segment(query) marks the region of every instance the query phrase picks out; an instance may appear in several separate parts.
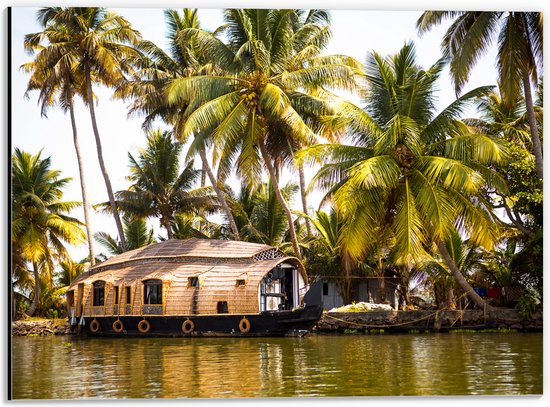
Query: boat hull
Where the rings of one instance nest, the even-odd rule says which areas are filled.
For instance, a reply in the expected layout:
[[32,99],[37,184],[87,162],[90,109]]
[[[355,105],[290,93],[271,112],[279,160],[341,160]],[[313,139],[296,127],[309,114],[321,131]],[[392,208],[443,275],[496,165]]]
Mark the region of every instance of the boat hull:
[[[167,336],[171,337],[178,336],[190,337],[197,336],[242,336],[246,337],[263,336],[282,336],[295,332],[305,333],[311,329],[321,316],[323,306],[317,305],[310,305],[287,311],[270,311],[257,314],[244,314],[191,315],[175,316],[157,316],[153,315],[141,316],[95,316],[85,317],[83,325],[78,325],[73,328],[81,333],[97,336]],[[183,332],[189,329],[192,324],[191,332]],[[145,319],[149,324],[143,323],[139,323]],[[184,326],[184,321],[192,321]],[[249,324],[242,322],[244,317]],[[143,331],[148,327],[147,333]],[[115,332],[117,327],[120,332]],[[115,324],[118,319],[120,323]]]

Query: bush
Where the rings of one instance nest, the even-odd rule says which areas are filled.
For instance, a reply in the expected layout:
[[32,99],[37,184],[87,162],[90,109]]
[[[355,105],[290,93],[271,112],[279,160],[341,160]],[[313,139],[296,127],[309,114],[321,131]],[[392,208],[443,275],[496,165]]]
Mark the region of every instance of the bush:
[[526,319],[530,319],[532,315],[541,304],[541,295],[539,291],[533,288],[527,288],[524,294],[520,299],[516,307],[521,318]]

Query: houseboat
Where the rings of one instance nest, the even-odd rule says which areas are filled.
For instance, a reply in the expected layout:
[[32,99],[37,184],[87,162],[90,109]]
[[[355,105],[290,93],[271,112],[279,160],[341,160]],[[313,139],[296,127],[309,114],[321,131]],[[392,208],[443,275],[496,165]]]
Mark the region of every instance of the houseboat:
[[94,335],[178,336],[282,336],[286,334],[305,333],[316,323],[322,312],[322,287],[319,282],[309,286],[305,269],[297,258],[288,256],[277,249],[266,245],[236,241],[196,239],[181,240],[172,239],[123,253],[96,265],[77,277],[67,290],[67,303],[72,327],[76,332]]

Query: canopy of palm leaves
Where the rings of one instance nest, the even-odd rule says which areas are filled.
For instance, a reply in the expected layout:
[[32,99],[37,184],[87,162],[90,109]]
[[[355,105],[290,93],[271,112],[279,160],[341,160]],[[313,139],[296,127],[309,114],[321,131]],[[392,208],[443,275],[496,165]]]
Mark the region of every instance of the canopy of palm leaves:
[[496,66],[498,71],[498,80],[503,100],[509,106],[514,105],[523,88],[532,140],[532,150],[536,160],[538,177],[543,180],[543,162],[542,145],[537,126],[531,91],[532,83],[536,86],[543,71],[543,13],[539,12],[469,11],[425,11],[416,23],[421,34],[448,18],[454,19],[441,43],[444,56],[450,60],[450,73],[458,94],[469,79],[473,67],[480,58],[496,40],[498,47]]
[[[167,36],[169,48],[168,53],[154,43],[145,40],[138,43],[138,48],[142,53],[142,57],[138,62],[138,68],[133,81],[124,81],[114,94],[118,97],[133,100],[129,111],[130,115],[145,115],[143,126],[145,130],[149,130],[156,119],[161,119],[166,123],[173,126],[175,134],[181,140],[181,131],[190,111],[198,106],[192,100],[179,104],[169,104],[164,90],[168,83],[176,78],[186,78],[192,76],[214,74],[221,69],[214,66],[206,61],[196,41],[184,35],[187,30],[200,28],[197,10],[183,9],[182,13],[175,10],[165,10],[164,14],[167,26]],[[206,146],[199,141],[198,151],[203,165],[203,180],[200,185],[204,186],[205,176],[208,176],[231,228],[233,240],[241,240],[223,190],[220,184],[224,181],[217,179],[210,165],[206,152]],[[189,161],[196,155],[197,149],[191,149],[187,156]]]
[[365,255],[383,232],[392,234],[393,242],[392,253],[395,263],[411,266],[429,256],[431,244],[446,241],[455,228],[467,233],[472,241],[490,248],[498,236],[495,217],[485,206],[480,191],[488,185],[500,189],[505,188],[504,182],[487,166],[504,159],[505,149],[495,138],[479,133],[455,119],[470,100],[487,92],[488,88],[479,88],[461,97],[437,115],[434,114],[434,85],[445,64],[440,60],[426,72],[416,65],[414,45],[406,44],[397,54],[384,58],[373,52],[367,59],[366,71],[369,89],[366,95],[367,112],[345,102],[340,103],[340,110],[349,118],[347,123],[358,146],[331,145],[317,146],[301,154],[315,159],[322,155],[330,157],[328,166],[322,169],[314,181],[321,185],[337,185],[328,191],[344,219],[346,233],[342,234],[342,243],[357,259]]
[[226,43],[212,34],[196,29],[188,29],[184,32],[196,42],[211,63],[223,70],[224,74],[174,79],[167,88],[169,103],[190,106],[189,112],[179,136],[184,140],[193,133],[197,138],[197,145],[210,138],[214,146],[214,157],[219,163],[219,171],[224,175],[235,169],[247,185],[259,185],[265,164],[279,200],[284,208],[296,255],[300,253],[289,208],[280,194],[277,182],[277,156],[273,156],[272,141],[279,139],[282,132],[299,145],[310,145],[315,139],[314,131],[299,111],[314,111],[323,101],[314,94],[316,90],[327,87],[349,90],[355,88],[355,76],[360,66],[351,58],[340,56],[320,56],[319,51],[327,37],[327,27],[319,23],[327,19],[325,12],[292,10],[229,9],[224,11]]
[[150,132],[147,136],[147,145],[145,149],[141,150],[136,159],[130,152],[128,155],[130,163],[130,174],[128,178],[132,183],[128,190],[120,191],[116,193],[118,207],[125,213],[134,216],[148,218],[158,218],[167,232],[169,238],[173,237],[171,225],[176,213],[192,213],[197,214],[199,210],[213,211],[217,209],[217,203],[209,188],[192,189],[200,176],[200,171],[193,168],[192,161],[181,171],[179,161],[181,153],[182,145],[172,139],[172,132],[158,130]]
[[[288,233],[288,226],[283,209],[276,197],[272,183],[268,182],[253,190],[248,187],[243,185],[238,195],[232,202],[233,212],[243,240],[258,243],[263,243],[272,246],[279,246],[284,243]],[[287,201],[291,201],[296,195],[298,188],[296,184],[290,182],[280,190]]]
[[116,205],[109,176],[103,158],[101,141],[96,120],[92,83],[100,83],[109,87],[116,87],[126,79],[126,74],[132,70],[131,65],[140,54],[132,47],[140,38],[140,34],[132,28],[129,22],[122,17],[104,8],[88,7],[43,7],[38,12],[38,20],[44,31],[25,35],[25,48],[36,55],[35,60],[27,69],[36,69],[30,84],[31,88],[42,87],[41,96],[43,110],[52,103],[51,99],[56,92],[56,87],[60,87],[64,94],[60,99],[60,104],[71,106],[74,94],[80,94],[90,113],[100,167],[103,175],[114,219],[123,245],[125,244],[122,226]]
[[328,167],[321,170],[314,181],[323,186],[336,182],[336,187],[330,190],[339,211],[345,214],[348,233],[344,235],[345,244],[354,255],[361,256],[376,239],[377,230],[389,227],[395,238],[394,254],[398,264],[418,260],[427,255],[426,250],[432,240],[445,240],[455,227],[467,230],[473,239],[490,247],[497,235],[492,215],[481,208],[473,198],[479,199],[479,190],[488,183],[504,188],[500,179],[486,166],[504,158],[504,148],[490,136],[472,133],[472,129],[455,119],[472,98],[487,92],[488,88],[479,88],[460,98],[438,114],[434,115],[434,85],[443,67],[443,61],[439,61],[426,72],[415,64],[415,53],[413,44],[407,44],[394,56],[383,58],[375,53],[370,54],[367,63],[367,79],[370,86],[366,97],[367,111],[363,111],[343,101],[339,109],[349,117],[349,127],[358,146],[319,145],[301,154],[313,157],[330,154]]

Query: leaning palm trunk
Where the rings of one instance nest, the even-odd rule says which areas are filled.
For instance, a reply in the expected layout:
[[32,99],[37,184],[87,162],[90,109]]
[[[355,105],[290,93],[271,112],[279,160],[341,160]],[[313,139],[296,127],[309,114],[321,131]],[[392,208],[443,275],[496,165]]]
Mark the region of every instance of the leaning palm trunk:
[[487,304],[474,290],[464,277],[454,262],[451,256],[447,250],[445,246],[441,241],[437,241],[436,244],[441,255],[443,259],[451,271],[455,279],[461,288],[476,305],[481,308],[485,310],[492,310],[492,307]]
[[73,106],[72,99],[69,99],[69,106],[73,135],[74,146],[77,158],[80,180],[83,203],[84,216],[88,242],[90,263],[93,267],[95,263],[95,256],[93,242],[93,236],[91,226],[91,222],[89,214],[89,203],[87,195],[84,172],[81,153],[78,138]]
[[531,134],[533,150],[533,153],[535,157],[536,169],[537,175],[542,181],[543,177],[543,155],[541,142],[536,121],[534,108],[532,99],[531,86],[529,76],[526,71],[523,75],[523,81],[526,107]]
[[276,196],[284,211],[288,222],[290,235],[293,248],[295,254],[297,258],[301,260],[301,255],[299,246],[296,234],[294,227],[292,216],[290,209],[286,201],[283,196],[279,187],[277,175],[274,167],[268,154],[266,150],[265,141],[262,137],[259,141],[259,146],[261,154],[268,171]]
[[306,188],[304,171],[302,163],[298,166],[299,178],[299,182],[303,211],[306,215],[305,219],[305,223],[308,236],[312,236],[312,228],[311,223],[309,219],[309,215],[308,211],[307,200]]
[[94,106],[90,73],[89,69],[86,69],[86,78],[88,105],[90,113],[96,144],[98,159],[105,183],[109,199],[110,205],[117,228],[123,252],[126,250],[126,242],[123,229],[118,210],[116,205],[114,196],[109,176],[104,163],[102,152],[102,148],[96,121]]
[[210,181],[219,201],[222,206],[222,208],[226,215],[233,235],[233,240],[240,240],[240,235],[235,221],[231,211],[224,196],[223,191],[219,187],[215,176],[208,162],[206,154],[204,147],[199,148],[199,152],[202,162],[204,170],[205,169]]
[[34,286],[34,291],[33,300],[29,309],[26,313],[30,316],[33,316],[37,309],[40,296],[40,284],[39,277],[38,266],[36,262],[33,262],[33,273],[35,288]]

